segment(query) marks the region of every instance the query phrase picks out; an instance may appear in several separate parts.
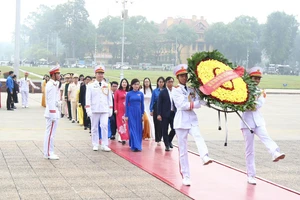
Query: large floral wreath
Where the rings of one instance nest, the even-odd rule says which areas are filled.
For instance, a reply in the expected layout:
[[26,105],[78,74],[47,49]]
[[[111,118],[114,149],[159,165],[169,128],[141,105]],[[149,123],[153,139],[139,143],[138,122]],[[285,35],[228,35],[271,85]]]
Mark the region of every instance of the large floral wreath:
[[231,110],[236,111],[240,111],[251,110],[255,105],[256,86],[249,76],[241,66],[235,66],[226,59],[221,53],[215,50],[211,52],[200,52],[195,54],[190,58],[188,60],[188,65],[189,81],[191,82],[191,86],[195,88],[196,92],[205,100],[214,105],[226,111]]

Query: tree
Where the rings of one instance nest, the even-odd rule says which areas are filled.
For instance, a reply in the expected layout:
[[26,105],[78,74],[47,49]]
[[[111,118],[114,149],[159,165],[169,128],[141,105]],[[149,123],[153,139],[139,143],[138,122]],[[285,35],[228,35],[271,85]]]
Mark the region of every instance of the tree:
[[225,55],[227,56],[228,54],[227,50],[228,50],[230,43],[228,36],[228,29],[227,25],[222,22],[218,22],[210,26],[205,32],[205,40],[208,44],[212,44],[215,49],[217,49]]
[[36,44],[31,46],[29,47],[31,48],[26,49],[24,53],[24,55],[27,59],[32,60],[38,60],[44,58],[42,59],[49,58],[50,55],[51,57],[51,52],[49,51],[41,45],[40,44]]
[[[125,22],[125,38],[124,57],[124,61],[129,62],[133,64],[137,64],[143,62],[150,62],[154,60],[155,46],[155,42],[158,35],[158,30],[156,26],[153,22],[149,22],[145,17],[141,16],[135,16],[128,18]],[[118,17],[109,16],[99,22],[98,31],[99,34],[104,37],[104,43],[111,43],[110,51],[113,57],[113,63],[120,61],[121,55],[121,43],[123,24],[122,20]]]
[[296,19],[294,15],[288,15],[283,12],[275,12],[268,15],[267,22],[264,27],[263,36],[263,46],[266,50],[268,56],[269,56],[271,63],[280,64],[284,64],[289,58],[291,54],[296,36],[299,24]]
[[121,21],[120,17],[115,17],[109,16],[99,21],[98,29],[97,31],[99,35],[103,36],[103,41],[100,42],[103,43],[111,43],[110,51],[112,55],[113,59],[112,62],[115,63],[120,55],[122,31],[122,19]]
[[5,60],[9,61],[11,58],[11,54],[12,56],[14,52],[14,48],[12,44],[7,42],[8,43],[4,42],[0,42],[0,60]]
[[292,52],[292,54],[290,62],[291,65],[297,67],[297,69],[300,65],[300,33],[299,30],[295,39],[294,46]]
[[[75,0],[73,1],[68,1],[67,3],[58,5],[55,10],[56,22],[56,29],[58,30],[58,34],[60,38],[62,43],[67,47],[68,51],[67,56],[73,58],[80,57],[84,57],[85,51],[87,50],[86,43],[86,37],[87,31],[93,30],[91,23],[88,19],[89,15],[87,10],[85,8],[85,0]],[[95,37],[87,37],[93,41]],[[88,44],[92,43],[90,40]],[[94,31],[94,35],[96,34]]]
[[28,51],[28,49],[35,49],[38,47],[45,48],[49,53],[49,55],[53,54],[55,54],[57,42],[58,37],[57,36],[55,16],[54,9],[44,5],[40,5],[36,12],[32,12],[25,20],[25,22],[22,26],[21,31],[21,53],[22,57],[31,58],[36,56],[29,54],[32,53],[36,53],[33,51]]
[[172,25],[167,31],[167,33],[166,38],[170,41],[174,43],[177,41],[177,48],[176,50],[178,59],[181,64],[182,62],[180,57],[181,51],[185,46],[189,46],[194,43],[197,39],[198,37],[196,32],[186,24],[184,23],[179,23],[181,24]]
[[[259,62],[260,62],[261,48],[259,44],[261,35],[261,29],[256,18],[251,17],[247,16],[239,16],[232,22],[227,25],[221,22],[213,24],[205,33],[205,41],[208,43],[213,45],[215,49],[217,49],[229,58],[229,59],[238,64],[244,65],[248,65],[252,66]],[[247,55],[249,58],[249,63],[247,63]]]
[[126,28],[127,34],[126,33],[127,39],[130,44],[127,48],[126,54],[128,58],[129,58],[131,63],[133,63],[137,64],[143,62],[153,62],[154,60],[155,46],[155,42],[158,38],[157,39],[158,33],[158,29],[156,25],[152,22],[149,22],[145,17],[141,16],[136,16],[129,18],[126,24],[127,30]]

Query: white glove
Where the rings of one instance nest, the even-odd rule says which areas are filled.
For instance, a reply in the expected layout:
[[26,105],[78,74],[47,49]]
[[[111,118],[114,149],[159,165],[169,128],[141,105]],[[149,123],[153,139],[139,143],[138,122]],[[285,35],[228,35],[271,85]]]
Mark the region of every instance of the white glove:
[[57,108],[60,108],[62,104],[62,102],[61,101],[57,101],[55,105],[56,105]]
[[91,117],[92,115],[91,109],[86,109],[86,110],[88,117]]

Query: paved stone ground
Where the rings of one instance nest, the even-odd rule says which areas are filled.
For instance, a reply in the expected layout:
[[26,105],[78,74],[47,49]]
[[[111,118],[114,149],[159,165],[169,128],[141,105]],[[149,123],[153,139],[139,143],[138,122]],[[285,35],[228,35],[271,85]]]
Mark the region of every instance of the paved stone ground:
[[[49,161],[42,158],[42,148],[45,122],[43,116],[43,110],[40,106],[40,94],[30,94],[30,109],[18,109],[13,112],[6,111],[4,107],[0,111],[0,199],[189,199],[179,192],[113,153],[97,152],[91,151],[89,134],[76,124],[72,124],[66,119],[60,119],[55,144],[56,153],[60,156],[60,161]],[[269,95],[267,103],[263,110],[269,132],[272,138],[277,142],[281,149],[287,156],[283,162],[273,163],[270,156],[260,141],[256,141],[256,153],[257,175],[293,189],[300,191],[300,162],[299,157],[300,133],[300,95]],[[231,113],[228,120],[229,134],[228,146],[224,148],[224,131],[217,131],[217,112],[207,108],[202,108],[197,111],[202,134],[207,142],[211,157],[226,164],[245,170],[244,149],[244,142],[239,127],[239,118]],[[191,137],[189,143],[189,149],[196,151],[195,145]],[[4,105],[5,96],[2,92],[2,105]],[[222,120],[222,128],[225,128]]]
[[[256,141],[255,153],[256,157],[256,162],[257,176],[264,178],[273,182],[295,190],[300,192],[300,163],[299,154],[300,140],[291,141],[285,140],[280,140],[276,142],[284,153],[286,154],[286,158],[282,161],[276,163],[272,162],[272,158],[265,147],[260,141]],[[224,141],[207,141],[207,143],[211,157],[221,162],[242,170],[246,172],[246,168],[244,152],[244,141],[229,141],[228,146],[224,147]],[[189,141],[189,149],[193,151],[197,152],[197,149],[193,141]],[[246,174],[245,176],[245,182],[246,180]]]
[[56,152],[61,158],[57,161],[50,161],[42,158],[42,142],[38,141],[0,141],[0,160],[0,199],[123,199],[189,199],[184,195],[155,178],[117,155],[113,153],[101,152],[93,152],[88,141],[58,141],[55,146]]

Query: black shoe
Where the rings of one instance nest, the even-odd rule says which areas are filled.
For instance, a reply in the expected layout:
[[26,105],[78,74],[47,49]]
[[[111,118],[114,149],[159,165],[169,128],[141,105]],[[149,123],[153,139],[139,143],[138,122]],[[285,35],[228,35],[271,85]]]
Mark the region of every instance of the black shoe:
[[166,147],[165,151],[170,151],[170,147]]
[[13,109],[17,109],[16,105],[15,107],[14,105]]
[[87,130],[87,127],[84,127],[84,130]]
[[61,118],[65,117],[64,116],[64,114],[61,114]]
[[14,111],[14,109],[6,109],[9,111]]
[[173,144],[171,142],[170,144],[170,148],[173,148]]
[[111,136],[110,138],[111,140],[115,140],[115,136]]
[[126,141],[122,141],[122,145],[125,145],[126,143]]
[[141,150],[135,149],[131,151],[135,152],[141,152]]

